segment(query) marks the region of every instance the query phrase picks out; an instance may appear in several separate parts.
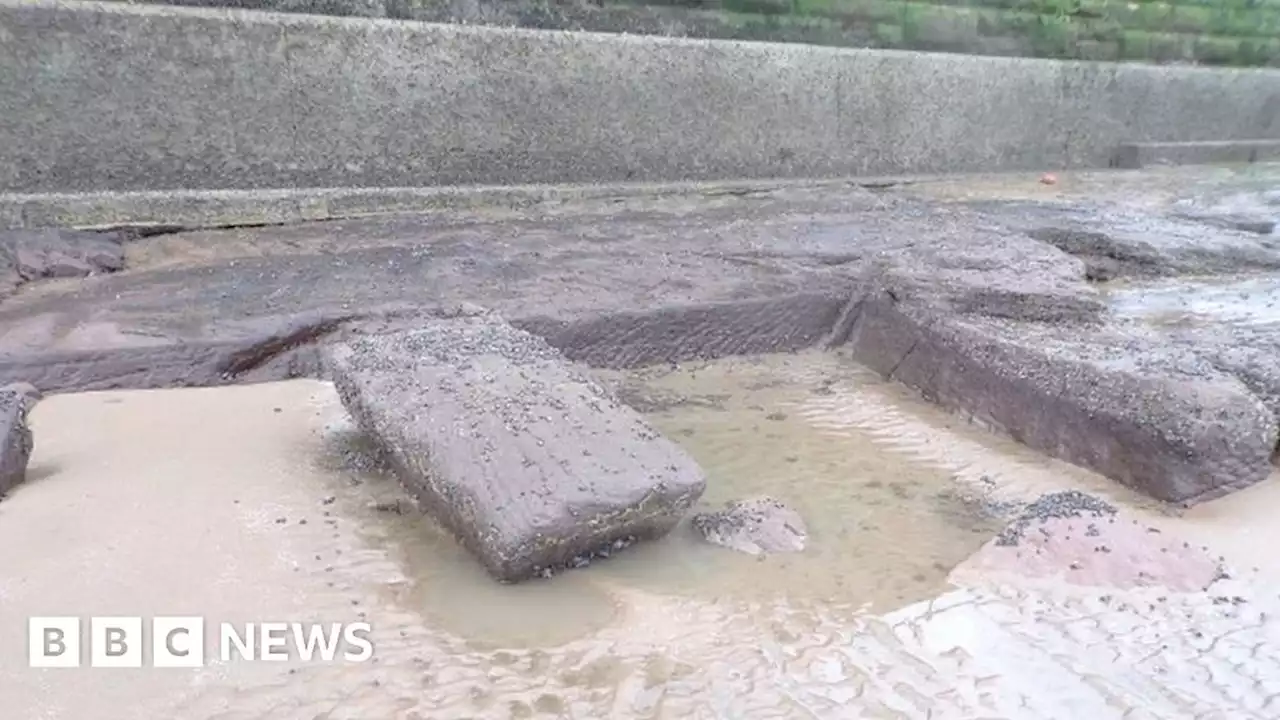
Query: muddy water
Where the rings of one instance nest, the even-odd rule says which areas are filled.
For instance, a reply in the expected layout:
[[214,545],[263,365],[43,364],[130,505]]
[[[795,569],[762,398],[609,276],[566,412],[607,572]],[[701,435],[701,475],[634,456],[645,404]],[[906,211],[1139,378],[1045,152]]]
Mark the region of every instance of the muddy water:
[[22,549],[0,556],[0,645],[23,649],[27,615],[200,614],[214,621],[284,620],[374,623],[375,663],[215,663],[199,670],[31,670],[17,651],[0,655],[0,692],[14,716],[75,720],[297,718],[738,718],[837,717],[854,696],[869,717],[923,717],[924,696],[949,690],[872,615],[941,592],[946,571],[983,542],[996,525],[981,509],[1003,495],[1092,484],[1093,479],[973,430],[877,381],[835,356],[809,355],[726,361],[672,371],[609,378],[703,463],[710,478],[708,504],[767,491],[794,506],[811,526],[811,545],[803,555],[758,560],[701,544],[685,531],[580,571],[513,587],[496,585],[446,536],[423,517],[395,511],[403,495],[392,478],[371,465],[329,385],[306,381],[221,389],[86,394],[48,398],[32,414],[38,444],[30,484],[0,504],[0,547]]

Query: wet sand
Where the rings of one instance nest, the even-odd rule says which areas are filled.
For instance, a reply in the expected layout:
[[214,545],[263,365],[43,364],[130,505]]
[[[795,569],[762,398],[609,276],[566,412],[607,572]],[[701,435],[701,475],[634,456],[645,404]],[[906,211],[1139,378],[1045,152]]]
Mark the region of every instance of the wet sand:
[[1134,283],[1113,289],[1108,294],[1115,312],[1120,315],[1144,320],[1157,326],[1173,327],[1210,326],[1222,327],[1263,328],[1280,326],[1280,275],[1267,275]]
[[[403,496],[392,478],[372,466],[329,384],[306,381],[211,389],[94,393],[50,397],[32,412],[37,445],[28,483],[0,504],[0,624],[0,694],[13,717],[77,720],[244,719],[615,717],[813,717],[815,687],[830,702],[857,695],[871,716],[893,709],[875,693],[916,684],[946,692],[946,681],[916,679],[922,660],[897,658],[874,615],[946,592],[946,572],[984,542],[997,524],[981,504],[1066,487],[1110,490],[1113,501],[1131,503],[1115,485],[968,426],[833,356],[807,355],[732,360],[610,378],[632,396],[651,400],[650,419],[689,449],[710,475],[709,504],[763,491],[778,495],[806,516],[812,533],[811,553],[759,560],[699,544],[687,531],[548,582],[498,586],[428,519],[390,511]],[[376,661],[365,665],[237,662],[201,669],[33,670],[26,667],[26,617],[57,615],[202,615],[215,621],[371,621]],[[1279,481],[1256,488],[1164,522],[1199,533],[1238,564],[1257,562]],[[860,647],[880,658],[832,676],[832,658]]]

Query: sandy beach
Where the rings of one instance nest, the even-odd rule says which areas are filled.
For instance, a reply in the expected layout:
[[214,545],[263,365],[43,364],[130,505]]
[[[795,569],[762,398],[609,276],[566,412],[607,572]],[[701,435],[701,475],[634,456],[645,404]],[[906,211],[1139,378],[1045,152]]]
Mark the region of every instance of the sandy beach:
[[[696,545],[682,533],[599,566],[520,586],[498,586],[434,524],[409,512],[394,478],[370,464],[330,384],[307,380],[223,388],[70,394],[42,400],[30,417],[37,441],[28,481],[0,504],[0,605],[0,692],[14,717],[48,720],[288,719],[597,717],[650,718],[749,716],[791,718],[856,691],[888,703],[898,687],[945,688],[977,677],[891,639],[933,606],[952,596],[940,574],[921,576],[929,562],[957,562],[986,538],[923,515],[931,487],[995,476],[1011,498],[1070,487],[1105,488],[1107,481],[1036,458],[1034,453],[955,422],[939,411],[855,373],[832,393],[805,400],[763,381],[772,371],[809,383],[813,367],[742,360],[648,381],[651,391],[681,394],[688,407],[654,417],[663,430],[684,439],[714,477],[745,477],[752,466],[768,471],[713,493],[712,501],[749,489],[786,493],[785,462],[767,465],[769,442],[803,448],[808,458],[795,472],[810,473],[810,505],[794,495],[818,532],[810,558],[766,562]],[[370,622],[376,655],[370,663],[211,661],[205,668],[33,669],[26,666],[28,616],[198,615],[214,622]],[[1118,491],[1111,498],[1168,532],[1206,545],[1246,572],[1245,589],[1269,577],[1265,551],[1277,535],[1267,519],[1280,500],[1274,480],[1178,517],[1158,516]],[[988,638],[980,661],[1015,684],[1022,676],[1001,664],[1018,658],[1012,629],[1004,644]],[[750,401],[722,400],[710,409],[698,399],[749,381],[758,385]],[[1088,683],[1063,692],[1054,702],[1092,702]],[[842,517],[863,535],[847,540],[824,532]],[[1043,652],[1076,653],[1071,642],[1049,638]],[[880,671],[897,674],[900,684],[867,683]],[[1099,717],[1120,717],[1118,707],[1102,703]],[[1093,602],[1107,589],[1075,589]],[[889,618],[860,610],[872,600]],[[955,557],[935,553],[962,542]],[[804,433],[822,429],[830,445]],[[957,628],[977,620],[957,612]],[[845,467],[840,448],[860,464]],[[856,538],[882,538],[860,549]]]

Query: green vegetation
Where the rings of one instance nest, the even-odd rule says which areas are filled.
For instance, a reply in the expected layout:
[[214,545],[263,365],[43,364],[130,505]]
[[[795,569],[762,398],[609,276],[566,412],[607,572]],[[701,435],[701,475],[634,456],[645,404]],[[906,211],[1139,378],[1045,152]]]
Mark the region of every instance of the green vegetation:
[[732,39],[811,43],[825,45],[1094,60],[1115,60],[1236,66],[1280,66],[1280,0],[124,0],[128,1],[240,7],[340,15],[368,15],[432,21]]
[[[1241,66],[1280,65],[1280,0],[701,0],[675,1],[687,12],[717,14],[729,28],[755,28],[752,39],[794,39],[770,36],[766,29],[787,27],[811,29],[809,42],[894,48],[1079,59],[1173,62]],[[629,0],[639,6],[671,5],[661,0]]]

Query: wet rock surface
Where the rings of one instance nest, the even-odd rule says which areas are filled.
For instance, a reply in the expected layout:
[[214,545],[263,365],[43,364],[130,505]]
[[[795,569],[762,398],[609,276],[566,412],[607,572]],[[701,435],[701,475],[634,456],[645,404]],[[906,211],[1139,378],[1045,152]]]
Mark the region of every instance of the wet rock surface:
[[634,540],[661,537],[677,523],[706,487],[700,469],[686,454],[540,338],[513,328],[492,314],[436,321],[416,330],[382,334],[328,347],[325,354],[339,395],[361,429],[381,448],[407,489],[501,581],[519,581],[619,549]]
[[27,423],[27,417],[30,410],[40,398],[40,394],[33,386],[25,384],[12,384],[0,388],[0,497],[24,481],[29,458],[34,448],[33,434]]
[[1092,330],[1061,324],[1011,322],[989,317],[956,317],[930,300],[929,289],[897,287],[868,297],[852,331],[852,355],[874,370],[917,389],[930,400],[961,411],[985,425],[999,429],[1024,444],[1098,472],[1163,501],[1193,504],[1266,479],[1278,432],[1276,417],[1246,385],[1205,359],[1162,342],[1099,327]]
[[692,520],[692,527],[710,543],[751,555],[797,552],[803,551],[807,542],[808,533],[806,525],[798,513],[772,497],[758,497],[732,502],[723,510],[696,514]]
[[[1244,212],[1239,201],[1140,207],[1119,197],[1045,201],[993,199],[941,202],[904,192],[827,186],[732,194],[707,192],[498,209],[390,216],[282,227],[181,233],[131,243],[132,269],[86,280],[74,287],[22,291],[0,306],[0,381],[25,380],[46,391],[217,384],[324,375],[316,347],[413,326],[469,301],[493,308],[515,326],[543,337],[567,357],[597,367],[632,367],[748,353],[848,345],[858,360],[947,406],[1058,458],[1093,469],[1164,500],[1191,503],[1255,483],[1266,475],[1277,441],[1275,393],[1267,358],[1280,338],[1277,327],[1175,333],[1126,318],[1111,307],[1106,292],[1113,284],[1280,270],[1280,249],[1269,235],[1186,217],[1188,213]],[[1280,172],[1251,168],[1248,212],[1261,212]]]

